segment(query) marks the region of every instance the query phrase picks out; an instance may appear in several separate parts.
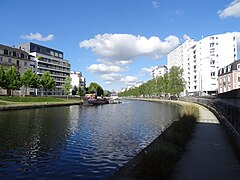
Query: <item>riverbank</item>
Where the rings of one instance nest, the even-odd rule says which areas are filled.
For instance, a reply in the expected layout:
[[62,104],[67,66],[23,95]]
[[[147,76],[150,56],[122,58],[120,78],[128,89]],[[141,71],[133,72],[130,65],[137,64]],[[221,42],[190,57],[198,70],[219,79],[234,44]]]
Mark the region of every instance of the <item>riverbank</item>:
[[45,97],[0,97],[0,111],[9,110],[13,110],[32,109],[37,108],[54,107],[58,106],[77,105],[82,104],[82,100],[78,99],[68,99],[68,100],[63,98]]
[[[185,146],[190,138],[195,126],[197,118],[199,120],[199,112],[198,108],[191,103],[184,102],[178,101],[170,101],[164,100],[165,103],[176,103],[182,106],[183,112],[182,110],[181,116],[178,121],[176,121],[169,127],[158,137],[149,145],[145,148],[137,155],[126,164],[117,171],[110,179],[123,179],[127,178],[142,179],[169,179],[172,171],[176,163],[185,150]],[[158,102],[162,101],[158,99],[134,99],[135,100],[141,100],[154,102]]]

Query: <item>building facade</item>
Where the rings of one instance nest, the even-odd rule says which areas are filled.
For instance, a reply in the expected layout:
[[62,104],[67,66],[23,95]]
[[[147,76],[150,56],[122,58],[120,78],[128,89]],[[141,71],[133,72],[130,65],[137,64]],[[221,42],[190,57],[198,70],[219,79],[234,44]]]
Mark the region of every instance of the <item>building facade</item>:
[[[17,48],[4,45],[1,45],[0,43],[0,64],[3,68],[5,70],[9,69],[12,65],[13,66],[20,72],[20,75],[23,75],[25,71],[29,68],[30,69],[34,72],[36,71],[36,65],[33,57],[32,57],[26,52],[22,50]],[[21,91],[13,91],[14,95],[20,95],[23,93],[23,89],[19,90]],[[0,89],[0,94],[6,94],[6,90]],[[29,88],[27,91],[27,94],[29,94]]]
[[56,86],[54,90],[50,90],[44,91],[46,90],[40,89],[38,91],[38,95],[42,94],[43,95],[64,95],[64,93],[62,90],[62,86],[64,83],[67,76],[70,76],[70,65],[69,61],[64,59],[64,55],[62,51],[60,51],[29,42],[28,43],[20,44],[19,43],[18,48],[29,53],[30,55],[34,57],[36,64],[36,72],[40,79],[46,71],[49,71],[51,76],[56,83]]
[[227,65],[233,62],[237,59],[237,41],[235,36],[231,33],[222,34],[214,35],[203,38],[199,41],[189,41],[184,43],[173,51],[168,54],[168,64],[169,68],[174,65],[182,67],[184,71],[184,78],[186,82],[186,86],[185,90],[184,95],[199,95],[208,94],[213,95],[217,93],[218,89],[218,81],[217,79],[218,69]]
[[219,69],[218,74],[218,92],[219,94],[227,92],[235,89],[239,89],[240,87],[240,60],[238,60],[224,67]]
[[165,75],[168,71],[168,70],[167,66],[157,66],[157,67],[153,69],[151,74],[153,78],[160,77],[160,76],[164,76],[164,73]]
[[[83,77],[81,72],[73,71],[71,71],[70,74],[71,80],[72,78],[71,84],[73,88],[76,87],[78,91],[79,87],[83,87],[82,88],[85,92],[86,88],[86,81],[84,77]],[[69,91],[72,92],[72,91],[73,90]]]

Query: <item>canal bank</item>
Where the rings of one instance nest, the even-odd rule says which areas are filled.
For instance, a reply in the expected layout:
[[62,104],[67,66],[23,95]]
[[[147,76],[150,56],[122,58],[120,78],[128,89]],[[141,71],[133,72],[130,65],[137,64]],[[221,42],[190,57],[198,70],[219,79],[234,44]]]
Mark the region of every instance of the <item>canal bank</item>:
[[[187,144],[185,151],[173,169],[172,168],[173,172],[171,174],[171,179],[236,179],[240,179],[240,165],[236,155],[233,150],[226,133],[219,123],[215,115],[206,108],[202,106],[198,105],[200,112],[200,118],[196,125],[196,127],[189,142]],[[146,153],[149,152],[149,149],[153,149],[161,145],[160,140],[163,135],[171,128],[171,126],[148,146],[144,149],[135,157],[131,160],[124,166],[117,171],[111,179],[128,178],[140,178],[136,169],[137,166],[146,159]],[[177,103],[181,105],[185,104],[189,104],[188,102],[178,101],[173,101],[154,99],[142,99],[140,100],[149,101],[159,102]],[[161,166],[161,162],[160,162],[154,166]],[[155,179],[160,177],[156,174]],[[169,179],[170,177],[165,178]]]
[[45,108],[52,107],[63,106],[78,105],[82,104],[82,101],[78,101],[80,102],[47,102],[31,103],[21,103],[9,105],[0,105],[0,111],[13,110],[19,110],[28,109]]

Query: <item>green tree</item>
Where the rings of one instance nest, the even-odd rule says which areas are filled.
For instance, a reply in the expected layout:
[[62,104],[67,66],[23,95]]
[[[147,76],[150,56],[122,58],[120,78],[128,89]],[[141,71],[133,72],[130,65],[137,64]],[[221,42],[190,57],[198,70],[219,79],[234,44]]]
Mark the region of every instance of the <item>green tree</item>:
[[38,75],[33,73],[32,76],[30,87],[35,89],[35,95],[37,95],[37,89],[41,87],[41,82],[38,76]]
[[47,71],[42,75],[41,80],[41,82],[40,80],[42,86],[46,92],[48,90],[52,90],[56,87],[55,86],[56,83],[50,75],[49,71]]
[[185,82],[183,78],[183,69],[179,67],[173,66],[170,70],[168,74],[168,90],[170,94],[170,95],[179,97],[180,93],[184,91],[185,86]]
[[72,91],[72,95],[76,95],[78,91],[78,89],[76,85],[74,85]]
[[3,89],[7,89],[8,93],[8,95],[13,95],[12,92],[14,90],[18,90],[20,89],[22,85],[21,78],[19,71],[18,72],[14,66],[10,67],[5,73],[5,88]]
[[70,90],[72,87],[71,83],[72,79],[70,76],[67,76],[63,85],[62,84],[62,89],[67,96],[67,100],[69,95],[70,94]]
[[0,87],[5,88],[5,72],[2,66],[0,66]]
[[23,95],[24,96],[25,96],[27,88],[30,87],[32,79],[33,74],[31,70],[28,68],[21,77],[21,80],[24,87],[25,91]]
[[84,93],[84,87],[80,86],[79,85],[78,94],[80,96],[84,96],[85,91]]
[[97,93],[97,96],[99,96],[103,95],[103,88],[98,84],[94,82],[90,83],[90,84],[88,88],[88,91],[91,93]]

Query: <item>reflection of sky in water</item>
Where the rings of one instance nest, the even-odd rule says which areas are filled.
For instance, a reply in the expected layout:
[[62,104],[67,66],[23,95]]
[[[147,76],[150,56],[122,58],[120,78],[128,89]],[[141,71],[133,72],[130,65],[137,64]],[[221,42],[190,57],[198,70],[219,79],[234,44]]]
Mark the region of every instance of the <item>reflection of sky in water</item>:
[[0,155],[0,177],[3,178],[20,176],[29,178],[34,176],[50,178],[64,178],[82,177],[93,178],[98,177],[105,178],[112,174],[117,168],[125,163],[156,138],[167,125],[174,119],[176,119],[176,106],[165,104],[136,101],[125,101],[121,104],[115,104],[99,106],[76,106],[29,110],[18,111],[0,112],[0,147],[3,151]]

